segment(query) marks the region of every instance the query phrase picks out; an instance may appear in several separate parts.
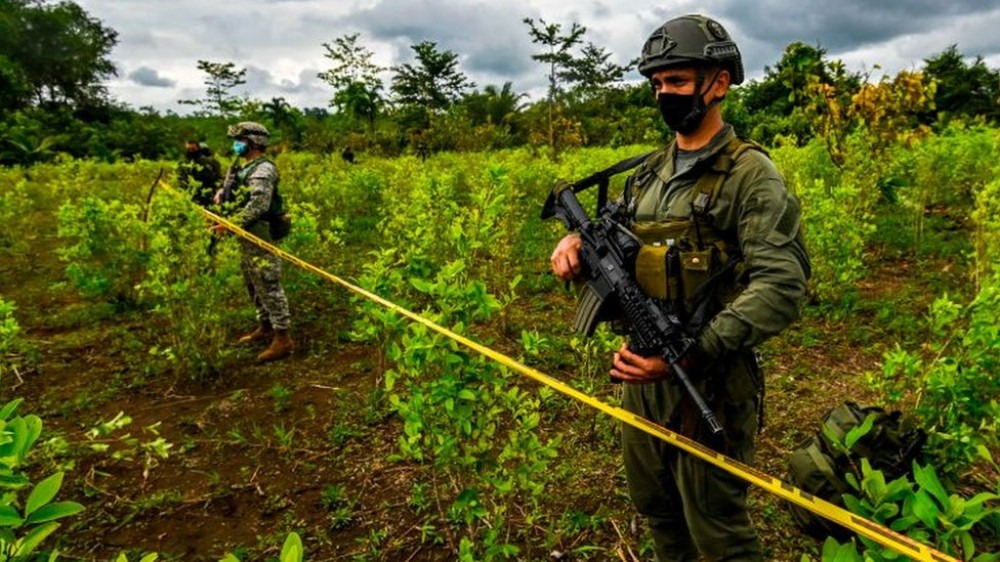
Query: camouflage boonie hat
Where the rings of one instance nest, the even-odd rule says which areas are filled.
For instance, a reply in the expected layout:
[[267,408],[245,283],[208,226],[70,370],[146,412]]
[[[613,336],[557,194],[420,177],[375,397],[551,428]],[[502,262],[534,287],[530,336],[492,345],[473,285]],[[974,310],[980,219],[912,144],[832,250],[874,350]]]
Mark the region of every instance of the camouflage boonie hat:
[[267,147],[269,142],[269,132],[262,124],[250,121],[245,121],[230,126],[227,131],[227,136],[231,138],[245,138],[254,144],[261,147]]

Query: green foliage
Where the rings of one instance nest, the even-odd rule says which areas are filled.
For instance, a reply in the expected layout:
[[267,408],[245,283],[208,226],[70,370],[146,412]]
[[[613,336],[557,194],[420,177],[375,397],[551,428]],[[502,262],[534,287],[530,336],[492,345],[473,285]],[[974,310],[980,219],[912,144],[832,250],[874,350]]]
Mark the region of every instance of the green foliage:
[[909,351],[898,346],[885,354],[882,374],[871,375],[871,381],[887,400],[898,401],[916,391],[913,411],[931,431],[928,447],[936,459],[935,464],[947,476],[957,475],[978,458],[990,459],[989,451],[995,451],[1000,444],[1000,383],[994,375],[996,367],[1000,362],[1000,331],[996,323],[996,311],[1000,309],[1000,276],[994,275],[988,278],[975,298],[967,304],[956,303],[946,295],[935,300],[929,311],[929,340],[921,350]]
[[[168,458],[173,445],[160,436],[158,430],[160,422],[143,428],[144,440],[123,430],[132,424],[134,419],[120,411],[111,420],[98,422],[86,432],[83,447],[97,453],[109,453],[111,460],[133,461],[138,458],[142,460],[143,468],[147,472],[156,466],[160,460]],[[48,443],[49,447],[63,454],[70,454],[72,445],[58,439],[57,441]]]
[[0,382],[4,381],[5,376],[10,373],[19,376],[18,370],[23,364],[28,345],[20,337],[21,328],[14,316],[15,304],[7,301],[0,297]]
[[874,231],[871,200],[873,195],[859,181],[851,181],[859,175],[841,172],[832,162],[822,141],[814,140],[802,149],[786,145],[771,152],[775,162],[785,177],[790,189],[799,197],[802,207],[802,226],[813,269],[810,283],[816,295],[827,309],[834,311],[851,311],[855,287],[868,268],[864,255],[869,239]]
[[85,298],[106,300],[127,305],[131,305],[137,302],[136,286],[149,259],[149,254],[145,249],[145,225],[141,219],[142,211],[138,206],[115,200],[105,200],[92,197],[87,197],[80,201],[63,203],[58,212],[59,223],[58,236],[68,239],[69,245],[57,250],[60,259],[67,263],[66,276]]
[[346,495],[342,487],[332,485],[326,487],[322,493],[321,502],[323,506],[327,511],[329,516],[329,529],[336,530],[346,528],[355,523],[356,517],[353,513],[355,506],[355,502],[350,500]]
[[0,108],[23,108],[30,105],[67,104],[83,107],[105,103],[106,89],[101,81],[117,72],[108,55],[117,42],[117,32],[91,16],[77,4],[71,1],[65,1],[54,4],[27,0],[1,0],[0,13],[4,14],[0,36]]
[[137,285],[139,297],[151,306],[153,314],[160,320],[164,334],[150,351],[151,359],[162,358],[179,371],[195,377],[216,373],[235,352],[227,343],[232,325],[239,323],[239,312],[228,304],[242,297],[241,275],[238,270],[237,249],[231,238],[219,240],[213,255],[208,253],[212,237],[207,230],[205,220],[200,217],[189,202],[173,194],[163,193],[155,199],[155,212],[150,220],[145,268]]
[[[575,60],[571,50],[576,45],[580,43],[587,29],[573,21],[568,31],[563,35],[561,23],[547,23],[544,19],[539,19],[537,24],[532,18],[525,18],[521,21],[529,27],[529,35],[533,43],[537,44],[546,49],[545,51],[532,55],[532,59],[544,64],[548,65],[548,79],[549,83],[548,96],[548,102],[550,106],[564,89],[560,85],[573,68]],[[553,126],[550,120],[549,127]]]
[[220,63],[203,60],[198,60],[197,65],[198,69],[206,74],[204,82],[206,89],[206,97],[198,100],[182,100],[178,103],[199,106],[204,115],[215,115],[230,118],[239,110],[242,103],[241,99],[231,91],[245,82],[246,68],[237,69],[235,64],[231,62]]
[[375,120],[386,101],[382,96],[383,84],[378,74],[385,69],[372,62],[374,53],[358,43],[359,33],[343,35],[333,40],[333,44],[322,43],[327,52],[323,55],[335,65],[331,68],[318,74],[319,78],[329,84],[335,90],[330,105],[367,124],[369,133],[368,144],[375,143]]
[[[305,560],[304,553],[304,548],[301,537],[295,532],[290,532],[287,536],[282,546],[280,554],[278,558],[278,562],[302,562]],[[241,558],[232,553],[226,553],[218,562],[241,562]],[[140,562],[156,562],[159,558],[158,553],[150,553],[137,560]],[[115,560],[115,562],[129,562],[129,558],[125,553],[121,553]]]
[[459,56],[451,51],[439,51],[435,42],[423,41],[412,46],[415,56],[415,64],[407,63],[393,67],[394,74],[390,88],[399,103],[424,109],[432,112],[445,109],[459,99],[464,92],[474,86],[458,68]]
[[927,218],[946,209],[964,216],[981,209],[989,216],[988,203],[981,198],[991,191],[987,186],[996,179],[996,163],[1000,157],[996,130],[979,127],[967,128],[959,124],[953,124],[940,134],[929,137],[915,144],[912,150],[903,155],[908,187],[899,191],[903,205],[909,209],[913,217],[914,230],[919,241],[922,236]]
[[975,198],[975,206],[971,213],[973,228],[972,238],[974,265],[973,275],[977,286],[982,286],[990,277],[1000,274],[1000,240],[1000,180],[995,179],[974,190]]
[[[53,502],[62,485],[63,473],[57,472],[45,478],[33,486],[24,472],[26,460],[42,431],[42,420],[36,415],[19,416],[14,414],[23,400],[17,399],[6,404],[0,411],[0,488],[3,492],[0,496],[0,560],[25,560],[51,535],[61,526],[57,520],[78,514],[84,509],[82,505],[69,501]],[[22,492],[30,487],[26,498],[22,497]]]
[[827,49],[807,45],[800,42],[793,42],[786,47],[781,59],[773,67],[765,67],[765,74],[762,79],[748,83],[734,92],[737,104],[744,108],[747,116],[744,132],[757,141],[771,146],[779,137],[790,137],[804,144],[816,134],[814,117],[817,110],[817,95],[823,87],[831,88],[842,105],[846,105],[861,83],[858,75],[847,72],[842,62],[826,60]]
[[[845,494],[844,501],[849,510],[864,517],[963,560],[978,562],[994,562],[1000,558],[999,554],[977,553],[975,538],[980,531],[996,535],[1000,530],[1000,493],[983,492],[967,499],[957,494],[949,494],[940,481],[933,465],[922,466],[914,462],[912,479],[907,475],[887,483],[881,471],[873,470],[864,459],[861,468],[862,477],[860,481],[852,474],[847,476],[848,482],[859,495]],[[860,537],[863,558],[850,557],[854,547],[835,546],[829,542],[824,546],[823,560],[861,560],[879,562],[899,559],[899,554],[864,537]]]
[[977,56],[971,63],[966,62],[965,57],[954,43],[942,52],[925,59],[925,73],[937,83],[935,104],[940,116],[946,120],[957,117],[973,118],[984,117],[995,123],[1000,117],[996,101],[1000,95],[1000,72],[988,68],[981,56]]

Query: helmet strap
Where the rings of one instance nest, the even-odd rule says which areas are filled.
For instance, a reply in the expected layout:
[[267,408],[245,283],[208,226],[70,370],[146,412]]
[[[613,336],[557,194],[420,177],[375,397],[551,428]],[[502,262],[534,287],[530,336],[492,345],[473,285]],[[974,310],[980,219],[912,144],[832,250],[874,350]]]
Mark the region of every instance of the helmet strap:
[[[705,92],[702,91],[702,87],[705,82],[706,74],[704,67],[699,66],[697,70],[694,99],[692,103],[692,109],[685,119],[687,123],[700,122],[708,111],[715,106],[722,102],[722,98],[714,98],[706,104],[703,98]],[[709,85],[709,90],[714,86],[722,70],[717,70]]]

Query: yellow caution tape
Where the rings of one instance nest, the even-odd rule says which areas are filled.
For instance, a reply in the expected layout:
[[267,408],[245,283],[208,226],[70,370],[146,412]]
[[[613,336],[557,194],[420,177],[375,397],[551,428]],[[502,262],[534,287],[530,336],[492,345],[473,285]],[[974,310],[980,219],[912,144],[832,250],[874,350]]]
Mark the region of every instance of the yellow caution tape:
[[[853,531],[918,562],[959,562],[956,559],[875,522],[859,516],[745,464],[721,454],[695,441],[624,409],[608,404],[577,390],[563,382],[454,332],[307,262],[252,234],[226,219],[198,206],[199,212],[208,219],[223,225],[235,234],[286,260],[431,329],[536,381],[620,420],[763,489]],[[180,193],[160,179],[160,185],[176,195]]]

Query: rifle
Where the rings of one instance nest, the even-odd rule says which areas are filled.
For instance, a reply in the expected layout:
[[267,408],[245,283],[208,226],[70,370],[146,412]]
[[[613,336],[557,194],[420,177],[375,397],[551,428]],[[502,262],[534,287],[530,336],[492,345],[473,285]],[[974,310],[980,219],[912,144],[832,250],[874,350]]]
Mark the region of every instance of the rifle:
[[[575,190],[589,187],[586,179],[574,184],[558,183],[549,196],[542,211],[543,220],[555,217],[561,220],[569,231],[578,231],[583,242],[580,255],[587,284],[581,307],[577,310],[576,328],[588,335],[593,332],[595,320],[607,303],[616,304],[626,319],[630,349],[643,357],[660,356],[667,361],[674,375],[682,383],[714,435],[722,433],[721,425],[678,361],[695,342],[677,316],[666,312],[656,300],[643,293],[632,272],[636,256],[642,243],[624,226],[619,218],[621,210],[619,204],[609,204],[599,207],[597,220],[591,220],[575,195]],[[675,263],[680,260],[673,249]],[[605,177],[601,190],[606,191]],[[668,268],[671,262],[668,252]]]
[[143,222],[148,223],[149,214],[152,200],[156,187],[164,174],[164,169],[161,167],[158,174],[152,183],[148,191],[143,213]]
[[236,155],[232,160],[226,174],[223,179],[223,183],[221,187],[221,193],[219,199],[219,205],[232,201],[233,199],[233,191],[237,181],[237,174],[240,168],[239,163],[239,155]]

